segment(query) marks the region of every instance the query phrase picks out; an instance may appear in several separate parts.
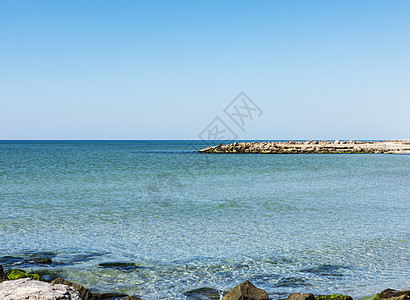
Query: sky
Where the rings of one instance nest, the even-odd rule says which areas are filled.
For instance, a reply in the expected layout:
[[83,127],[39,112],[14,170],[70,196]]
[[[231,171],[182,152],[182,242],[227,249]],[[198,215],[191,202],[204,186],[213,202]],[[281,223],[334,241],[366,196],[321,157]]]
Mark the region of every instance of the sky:
[[[0,0],[0,139],[75,139],[198,139],[215,129],[215,120],[227,128],[239,139],[409,139],[410,121],[410,1],[348,0],[341,1],[271,0],[246,1],[206,0],[88,1]],[[254,106],[245,112],[237,97],[243,91]],[[245,116],[234,115],[228,110],[237,107]]]

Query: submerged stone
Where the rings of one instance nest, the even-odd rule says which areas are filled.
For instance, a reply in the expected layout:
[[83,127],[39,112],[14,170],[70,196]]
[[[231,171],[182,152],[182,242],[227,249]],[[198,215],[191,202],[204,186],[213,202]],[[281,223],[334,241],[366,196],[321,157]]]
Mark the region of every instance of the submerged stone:
[[302,269],[301,272],[304,272],[316,274],[323,276],[332,276],[339,277],[344,275],[338,270],[346,268],[344,267],[346,266],[338,265],[322,264],[324,265],[320,265],[313,267],[305,269]]
[[22,260],[24,259],[20,257],[8,256],[4,256],[0,258],[0,263],[4,264],[5,265],[10,265],[24,261]]
[[51,258],[38,258],[34,259],[34,262],[40,264],[50,264],[54,261],[51,260]]
[[193,300],[208,299],[219,300],[220,298],[220,292],[217,290],[212,288],[204,287],[205,288],[200,288],[189,291],[184,293],[184,294],[188,300]]
[[33,260],[37,258],[52,258],[56,256],[57,255],[55,252],[47,251],[28,251],[22,254],[22,255],[27,258]]
[[309,286],[312,284],[310,284],[303,279],[302,278],[292,277],[287,277],[279,280],[275,286],[276,287],[294,287],[305,286]]
[[69,255],[65,261],[64,260],[64,264],[69,265],[85,262],[92,260],[105,254],[106,253],[100,252],[92,252],[90,253],[82,253],[73,255]]
[[36,273],[43,277],[46,281],[50,282],[55,279],[59,277],[64,277],[65,273],[63,270],[59,269],[52,268],[50,267],[51,268],[46,268],[39,270],[36,271]]
[[93,300],[108,299],[116,299],[120,298],[129,297],[127,294],[119,293],[92,293],[92,298]]
[[105,263],[100,263],[99,266],[103,268],[110,268],[124,270],[132,270],[140,267],[138,265],[134,263],[120,262],[107,262]]

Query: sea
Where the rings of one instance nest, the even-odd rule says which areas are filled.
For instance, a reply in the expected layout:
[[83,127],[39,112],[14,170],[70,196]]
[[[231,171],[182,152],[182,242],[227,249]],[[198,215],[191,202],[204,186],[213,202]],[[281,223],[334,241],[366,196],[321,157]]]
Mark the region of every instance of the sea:
[[[410,289],[410,155],[378,154],[199,154],[198,150],[207,147],[210,141],[150,141],[0,141],[0,263],[5,269],[18,268],[40,274],[49,280],[59,276],[88,288],[93,292],[119,292],[147,299],[217,299],[236,285],[246,280],[267,291],[272,299],[283,299],[293,292],[324,294],[338,293],[351,295],[356,299],[377,293],[386,288]],[[50,258],[52,262],[44,264],[35,263],[34,258]]]

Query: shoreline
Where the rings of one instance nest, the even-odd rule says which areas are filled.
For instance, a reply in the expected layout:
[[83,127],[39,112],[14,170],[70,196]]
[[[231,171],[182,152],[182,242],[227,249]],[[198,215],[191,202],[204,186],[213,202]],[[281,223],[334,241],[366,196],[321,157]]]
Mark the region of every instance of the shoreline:
[[348,141],[341,141],[337,140],[333,141],[317,141],[309,140],[309,141],[263,142],[236,142],[227,144],[207,147],[198,151],[200,153],[233,154],[385,154],[410,154],[410,141],[406,140],[376,141],[356,141],[352,140]]
[[[115,300],[138,300],[149,299],[134,295],[130,295],[118,292],[108,291],[100,293],[92,292],[92,287],[85,287],[80,284],[71,282],[59,277],[52,280],[45,280],[42,276],[37,273],[29,273],[23,270],[15,268],[4,269],[0,264],[0,299],[10,300],[35,299],[41,299],[46,300],[51,299],[94,300],[100,299]],[[267,300],[272,299],[266,291],[253,285],[250,281],[247,280],[232,288],[222,291],[207,287],[199,288],[182,293],[188,299],[201,299],[238,300],[242,299],[255,300]],[[279,299],[288,300],[354,300],[350,295],[340,294],[313,294],[309,292],[305,293],[300,291],[295,293],[289,293],[287,297]],[[396,290],[388,288],[373,294],[361,297],[354,299],[364,300],[410,300],[410,290]],[[46,263],[50,263],[51,259],[38,259],[37,263],[41,264]],[[65,296],[61,298],[63,292]]]

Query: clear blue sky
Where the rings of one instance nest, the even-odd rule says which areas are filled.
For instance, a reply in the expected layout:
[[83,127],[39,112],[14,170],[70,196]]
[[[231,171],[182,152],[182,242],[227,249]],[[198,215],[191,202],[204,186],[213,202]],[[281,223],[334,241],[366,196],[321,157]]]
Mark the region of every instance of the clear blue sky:
[[[0,0],[0,139],[197,139],[199,133],[218,115],[243,139],[370,139],[407,138],[410,127],[410,1],[356,1],[212,1],[208,0],[90,1],[41,1]],[[263,111],[263,115],[250,121],[241,132],[222,111],[241,91],[245,91]]]

